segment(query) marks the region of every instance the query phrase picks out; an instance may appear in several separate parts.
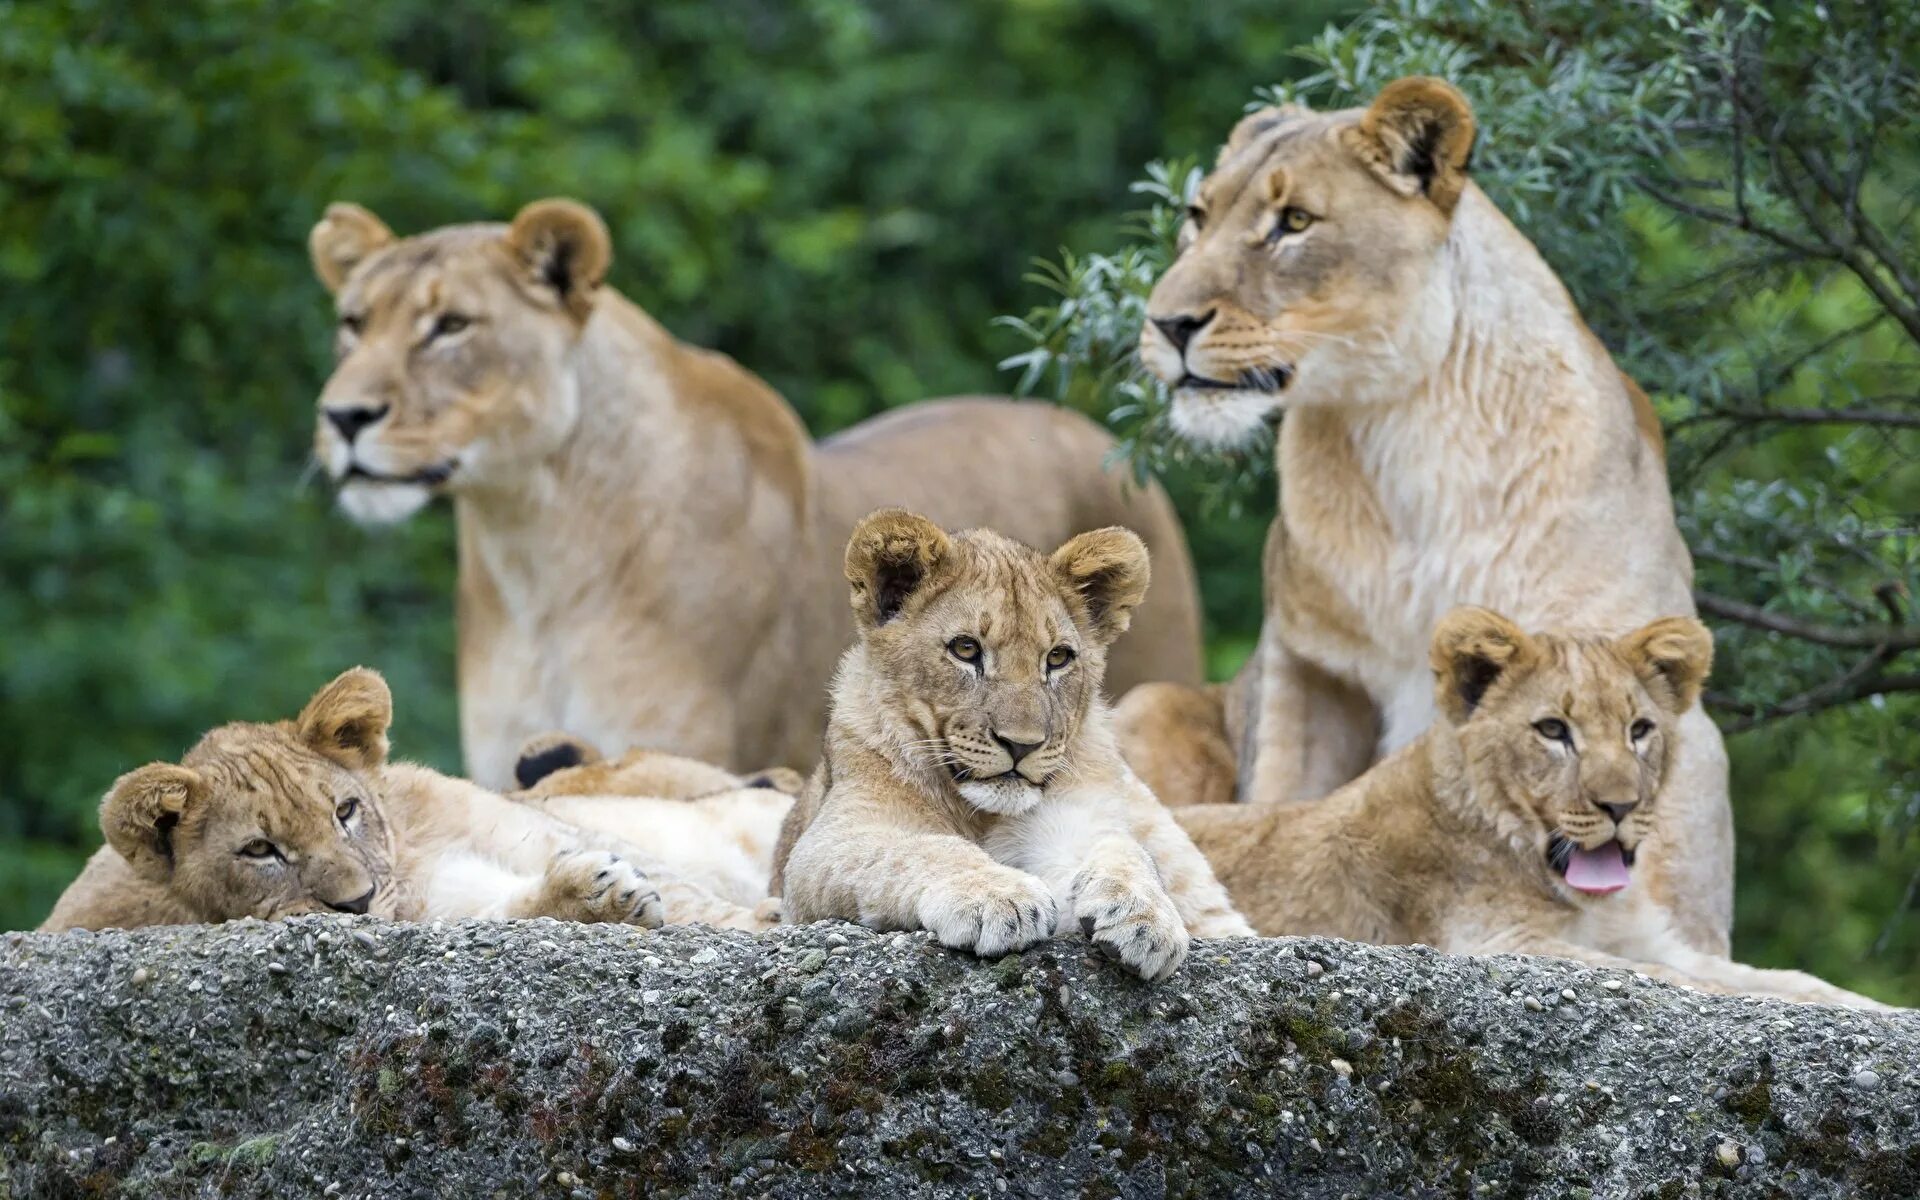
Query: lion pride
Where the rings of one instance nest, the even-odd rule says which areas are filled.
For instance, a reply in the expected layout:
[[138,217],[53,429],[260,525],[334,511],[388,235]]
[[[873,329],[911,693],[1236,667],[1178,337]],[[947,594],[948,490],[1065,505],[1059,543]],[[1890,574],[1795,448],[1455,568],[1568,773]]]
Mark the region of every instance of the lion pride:
[[1159,487],[1134,487],[1104,462],[1114,444],[1093,422],[1053,406],[973,397],[925,403],[879,417],[816,446],[781,397],[728,357],[682,343],[604,281],[613,254],[607,229],[595,212],[566,199],[529,204],[510,224],[457,225],[399,239],[366,208],[335,203],[309,237],[313,265],[338,306],[337,366],[320,396],[315,451],[349,516],[364,522],[401,521],[439,494],[453,496],[459,531],[458,665],[462,737],[469,774],[488,787],[509,785],[518,745],[541,730],[564,729],[604,746],[662,749],[742,770],[813,763],[825,723],[825,683],[853,630],[840,596],[840,549],[857,519],[884,504],[905,504],[949,526],[988,525],[1033,544],[1057,544],[1080,530],[1118,524],[1137,531],[1152,551],[1162,583],[1112,667],[1115,685],[1200,679],[1197,597],[1183,534]]
[[[1193,200],[1176,258],[1151,292],[1139,349],[1144,364],[1174,389],[1173,425],[1198,446],[1242,446],[1278,420],[1279,509],[1264,550],[1264,628],[1255,654],[1230,686],[1212,694],[1155,686],[1126,699],[1120,712],[1130,759],[1163,800],[1297,801],[1323,796],[1423,734],[1436,715],[1426,651],[1437,618],[1460,603],[1490,606],[1525,627],[1620,635],[1662,616],[1693,616],[1691,559],[1675,523],[1658,423],[1643,393],[1616,368],[1551,267],[1469,177],[1476,123],[1465,97],[1444,81],[1417,77],[1389,84],[1368,107],[1319,113],[1294,106],[1263,109],[1240,120]],[[1732,837],[1725,752],[1717,730],[1696,701],[1681,718],[1681,750],[1668,775],[1645,873],[1650,890],[1697,949],[1724,955],[1731,921]]]

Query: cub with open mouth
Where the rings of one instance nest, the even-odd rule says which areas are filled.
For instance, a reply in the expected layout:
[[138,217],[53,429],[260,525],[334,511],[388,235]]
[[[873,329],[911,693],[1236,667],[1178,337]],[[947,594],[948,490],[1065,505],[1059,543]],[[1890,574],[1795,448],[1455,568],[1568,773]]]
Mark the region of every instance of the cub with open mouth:
[[1118,755],[1102,690],[1107,652],[1145,595],[1150,568],[1141,538],[1120,527],[1082,533],[1047,556],[985,529],[950,535],[919,515],[888,508],[856,526],[844,559],[859,636],[836,672],[822,761],[783,829],[772,890],[784,897],[786,919],[798,922],[839,917],[883,929],[928,929],[945,945],[995,957],[1076,928],[1147,980],[1169,976],[1185,957],[1190,937],[1243,936],[1251,932],[1192,843]]
[[1517,953],[1556,956],[1636,971],[1706,991],[1763,994],[1804,1002],[1882,1007],[1799,971],[1759,969],[1699,951],[1681,936],[1656,877],[1637,878],[1635,854],[1656,833],[1661,790],[1681,749],[1681,716],[1695,704],[1710,668],[1713,648],[1708,630],[1694,618],[1663,618],[1622,636],[1527,632],[1490,610],[1468,607],[1451,611],[1436,625],[1429,648],[1439,717],[1425,735],[1324,799],[1300,804],[1207,804],[1176,809],[1177,816],[1261,935],[1328,935],[1383,944],[1422,943],[1457,954]]

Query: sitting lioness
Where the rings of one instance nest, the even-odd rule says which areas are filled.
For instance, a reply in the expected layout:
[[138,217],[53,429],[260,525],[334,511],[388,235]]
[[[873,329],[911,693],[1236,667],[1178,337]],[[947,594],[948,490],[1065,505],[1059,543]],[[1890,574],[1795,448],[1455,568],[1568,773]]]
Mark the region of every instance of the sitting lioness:
[[856,526],[844,562],[859,634],[835,676],[823,759],[783,833],[774,884],[791,922],[839,917],[883,929],[928,929],[945,945],[994,957],[1077,927],[1146,979],[1165,979],[1184,959],[1190,938],[1250,934],[1202,857],[1118,755],[1101,689],[1107,652],[1146,593],[1150,560],[1139,537],[1114,527],[1076,536],[1048,557],[984,529],[949,536],[923,516],[883,509]]
[[413,920],[467,917],[539,917],[658,926],[665,920],[759,929],[771,922],[751,909],[715,894],[697,878],[605,833],[589,831],[425,767],[387,762],[392,696],[378,673],[356,668],[331,681],[291,722],[227,724],[208,733],[179,764],[153,763],[122,776],[103,800],[100,820],[106,840],[41,928],[51,930],[216,922],[247,917],[269,919],[331,910]]
[[1799,971],[1756,969],[1693,949],[1639,876],[1636,861],[1670,832],[1658,821],[1664,783],[1684,744],[1684,715],[1696,701],[1712,661],[1712,641],[1706,628],[1691,618],[1664,618],[1619,638],[1526,633],[1490,610],[1463,607],[1442,618],[1429,648],[1439,718],[1428,733],[1327,798],[1305,805],[1208,805],[1174,810],[1261,935],[1318,934],[1386,944],[1424,943],[1448,953],[1550,955],[1632,970],[1705,991],[1767,994],[1794,1001],[1883,1007]]
[[[1279,506],[1262,556],[1265,613],[1258,647],[1231,686],[1206,693],[1157,685],[1124,697],[1116,710],[1128,759],[1164,802],[1286,802],[1319,799],[1419,736],[1436,717],[1425,657],[1434,621],[1458,604],[1490,605],[1531,628],[1626,632],[1661,616],[1692,615],[1692,563],[1673,516],[1659,422],[1645,395],[1616,367],[1548,263],[1470,178],[1475,119],[1464,96],[1440,79],[1394,81],[1366,107],[1319,113],[1288,104],[1242,118],[1192,200],[1177,256],[1152,290],[1139,347],[1141,363],[1173,389],[1172,426],[1198,447],[1246,448],[1278,421]],[[1701,950],[1725,955],[1732,916],[1732,830],[1726,756],[1713,722],[1696,705],[1680,719],[1686,730],[1659,809],[1663,833],[1641,865],[1641,888],[1672,913],[1682,936]]]
[[818,752],[828,676],[851,631],[840,601],[839,552],[856,519],[882,504],[907,504],[956,525],[989,524],[1036,544],[1054,544],[1078,529],[1121,523],[1140,533],[1154,553],[1162,584],[1114,666],[1114,684],[1201,680],[1198,605],[1184,537],[1164,492],[1104,465],[1114,442],[1096,423],[1053,405],[978,398],[920,404],[883,416],[815,446],[793,410],[758,378],[723,355],[683,344],[604,281],[612,246],[600,217],[575,202],[534,202],[508,224],[457,225],[401,240],[364,207],[334,204],[310,234],[313,266],[337,301],[337,366],[320,397],[314,449],[348,515],[363,522],[403,520],[438,494],[454,496],[459,530],[459,686],[466,771],[488,787],[509,788],[516,746],[540,730],[563,728],[604,746],[661,749],[745,772],[772,763],[809,768]]

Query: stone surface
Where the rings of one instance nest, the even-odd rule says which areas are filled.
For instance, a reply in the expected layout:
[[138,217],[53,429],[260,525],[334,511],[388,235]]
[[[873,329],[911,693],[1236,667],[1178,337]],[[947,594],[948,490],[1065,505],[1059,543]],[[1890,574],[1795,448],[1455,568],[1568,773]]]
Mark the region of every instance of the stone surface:
[[1550,960],[1462,958],[1312,939],[1201,943],[1171,982],[1146,987],[1071,940],[991,963],[944,951],[924,937],[821,925],[763,935],[532,923],[395,926],[360,918],[306,918],[290,923],[84,935],[8,935],[0,945],[0,1197],[123,1195],[314,1196],[1119,1196],[1920,1197],[1920,1014],[1865,1015],[1687,993],[1639,978]]

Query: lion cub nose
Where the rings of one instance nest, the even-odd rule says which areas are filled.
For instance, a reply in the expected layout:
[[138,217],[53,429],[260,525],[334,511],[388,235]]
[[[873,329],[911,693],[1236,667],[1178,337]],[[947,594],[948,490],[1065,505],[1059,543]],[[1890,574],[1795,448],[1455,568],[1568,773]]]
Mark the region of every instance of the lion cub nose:
[[389,406],[383,405],[378,407],[361,407],[329,408],[325,410],[325,416],[336,429],[342,438],[349,443],[353,442],[358,432],[380,420],[389,410]]
[[996,732],[993,736],[995,740],[1009,755],[1014,766],[1018,765],[1022,760],[1043,745],[1043,741],[1025,742],[1012,740]]
[[1597,805],[1609,815],[1612,820],[1617,824],[1624,820],[1627,814],[1637,807],[1638,800],[1619,803],[1601,803]]
[[370,887],[365,893],[357,897],[342,901],[327,901],[328,907],[339,912],[360,915],[367,914],[376,889]]

